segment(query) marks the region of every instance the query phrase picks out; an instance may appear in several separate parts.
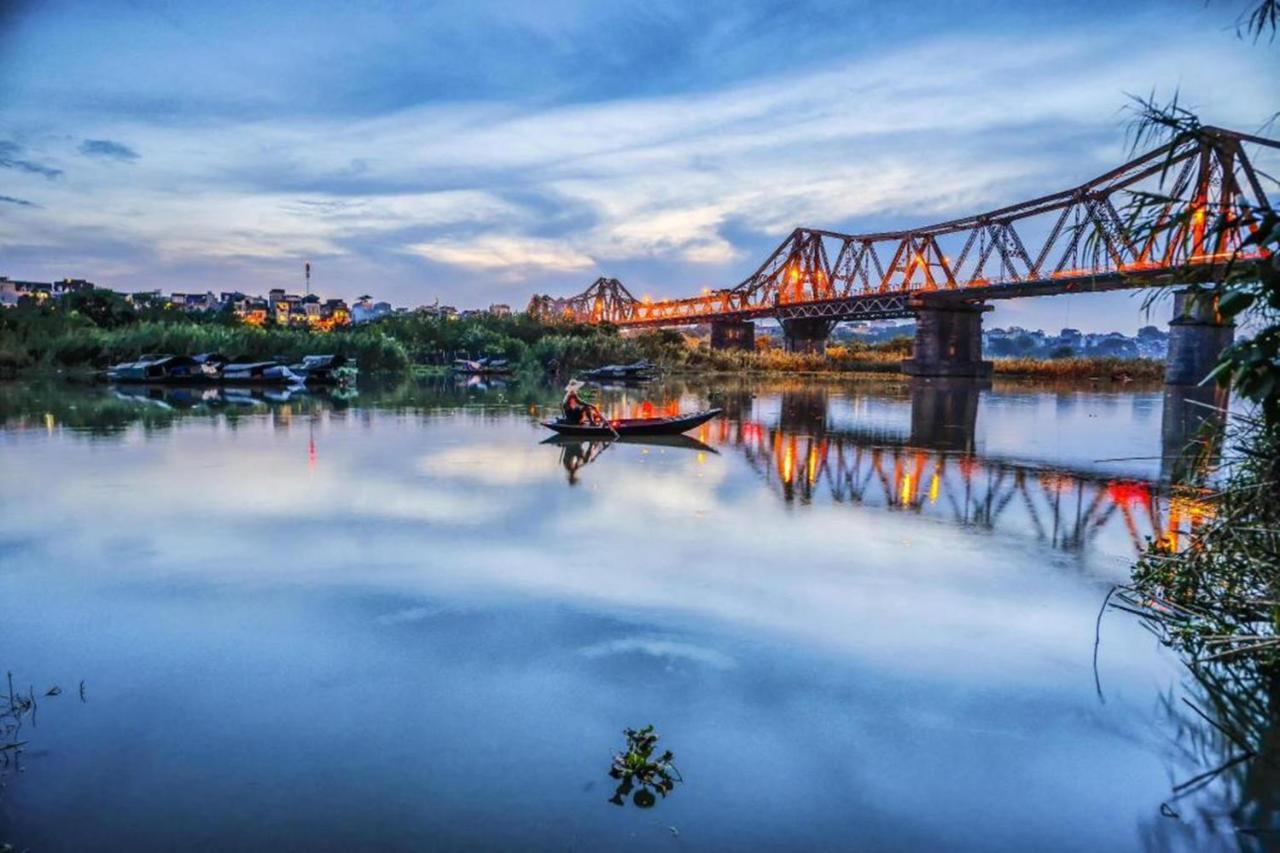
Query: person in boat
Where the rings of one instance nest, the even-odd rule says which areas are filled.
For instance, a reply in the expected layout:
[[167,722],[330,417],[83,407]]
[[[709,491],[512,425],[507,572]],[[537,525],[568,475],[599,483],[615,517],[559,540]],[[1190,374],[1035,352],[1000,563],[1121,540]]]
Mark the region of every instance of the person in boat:
[[584,383],[578,380],[570,380],[566,388],[566,392],[562,404],[564,421],[573,424],[581,424],[585,421],[589,424],[598,424],[603,422],[603,418],[598,409],[594,406],[582,400],[578,392],[583,387]]

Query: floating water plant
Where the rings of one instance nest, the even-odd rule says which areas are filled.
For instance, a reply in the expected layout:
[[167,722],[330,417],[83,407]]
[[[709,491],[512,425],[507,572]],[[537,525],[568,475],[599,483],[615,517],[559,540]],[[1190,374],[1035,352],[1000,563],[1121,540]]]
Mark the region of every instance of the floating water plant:
[[664,751],[660,756],[654,757],[659,737],[652,724],[640,729],[625,729],[626,749],[615,755],[608,775],[620,782],[609,802],[619,806],[624,805],[626,796],[630,794],[633,804],[641,808],[649,808],[656,804],[658,795],[665,798],[683,778],[673,763],[674,755],[670,750]]

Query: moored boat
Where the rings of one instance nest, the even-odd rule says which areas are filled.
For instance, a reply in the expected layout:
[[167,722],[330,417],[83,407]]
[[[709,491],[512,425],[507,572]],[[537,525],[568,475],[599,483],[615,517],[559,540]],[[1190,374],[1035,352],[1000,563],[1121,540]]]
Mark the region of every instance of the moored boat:
[[645,381],[653,378],[654,366],[645,359],[634,363],[606,365],[587,371],[583,375],[586,379],[597,380],[634,381]]
[[301,362],[290,366],[291,371],[303,378],[307,385],[343,385],[354,382],[358,374],[358,368],[354,361],[343,355],[331,354],[304,356]]
[[223,366],[220,378],[222,382],[229,384],[292,385],[304,385],[304,379],[286,366],[274,361],[263,362],[241,363],[232,362]]
[[543,422],[544,426],[564,436],[589,437],[606,439],[630,435],[636,436],[679,435],[697,427],[722,413],[722,408],[708,410],[668,417],[618,419],[609,421],[607,425],[583,422],[573,423],[560,419]]
[[145,355],[135,361],[117,364],[107,370],[106,375],[110,381],[121,383],[198,383],[212,381],[218,377],[218,371],[216,366],[189,356]]

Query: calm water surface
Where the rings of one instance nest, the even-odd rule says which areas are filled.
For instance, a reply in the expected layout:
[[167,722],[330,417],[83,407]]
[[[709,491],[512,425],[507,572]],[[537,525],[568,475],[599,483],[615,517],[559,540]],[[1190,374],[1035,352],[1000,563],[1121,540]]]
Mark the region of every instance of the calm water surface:
[[[1206,824],[1160,816],[1172,783],[1195,773],[1164,703],[1181,695],[1182,666],[1123,613],[1104,618],[1096,683],[1092,654],[1098,607],[1144,540],[1195,520],[1196,502],[1164,497],[1163,391],[792,382],[657,385],[602,393],[614,413],[721,405],[727,413],[681,444],[549,444],[538,421],[557,401],[554,389],[408,384],[337,400],[312,395],[272,401],[212,393],[9,385],[0,391],[0,666],[38,691],[58,683],[64,695],[42,700],[22,774],[9,773],[0,800],[0,839],[33,849],[664,849],[1053,850],[1202,849],[1237,843]],[[685,781],[652,809],[613,805],[609,765],[625,728],[654,723]]]

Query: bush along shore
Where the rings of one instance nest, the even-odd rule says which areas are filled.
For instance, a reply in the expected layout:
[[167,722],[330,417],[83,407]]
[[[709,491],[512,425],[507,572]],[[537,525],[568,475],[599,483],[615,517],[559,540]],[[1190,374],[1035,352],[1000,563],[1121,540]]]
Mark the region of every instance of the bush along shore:
[[[912,349],[909,337],[872,344],[853,342],[832,343],[824,353],[789,353],[773,346],[752,351],[713,350],[705,343],[668,329],[629,334],[607,325],[546,324],[524,315],[443,319],[414,314],[394,315],[369,324],[326,332],[245,325],[230,316],[153,311],[140,314],[101,298],[90,305],[63,302],[28,304],[0,311],[0,377],[32,373],[66,373],[90,375],[113,364],[151,353],[182,355],[216,352],[238,360],[299,360],[303,355],[337,353],[354,359],[365,374],[444,370],[457,357],[502,357],[519,370],[562,375],[607,364],[648,360],[666,371],[708,373],[897,373]],[[1161,361],[1081,358],[1045,359],[995,359],[995,372],[1011,376],[1121,380],[1159,379],[1164,372]]]
[[[1208,297],[1224,322],[1245,321],[1256,332],[1225,349],[1208,379],[1231,391],[1235,413],[1208,413],[1202,433],[1186,450],[1192,462],[1170,499],[1170,518],[1181,516],[1176,534],[1152,541],[1134,567],[1131,582],[1108,595],[1113,605],[1139,616],[1188,666],[1187,696],[1167,703],[1177,740],[1176,755],[1190,766],[1160,811],[1164,817],[1188,823],[1221,817],[1230,823],[1243,849],[1270,849],[1280,837],[1280,257],[1280,212],[1270,205],[1243,206],[1206,217],[1194,185],[1170,177],[1160,194],[1137,195],[1124,213],[1143,242],[1203,225],[1208,245],[1231,229],[1247,226],[1249,231],[1225,265]],[[1194,137],[1229,157],[1231,149],[1184,108],[1141,102],[1134,139],[1156,142]],[[1182,511],[1178,506],[1179,497],[1192,497],[1208,510]]]

